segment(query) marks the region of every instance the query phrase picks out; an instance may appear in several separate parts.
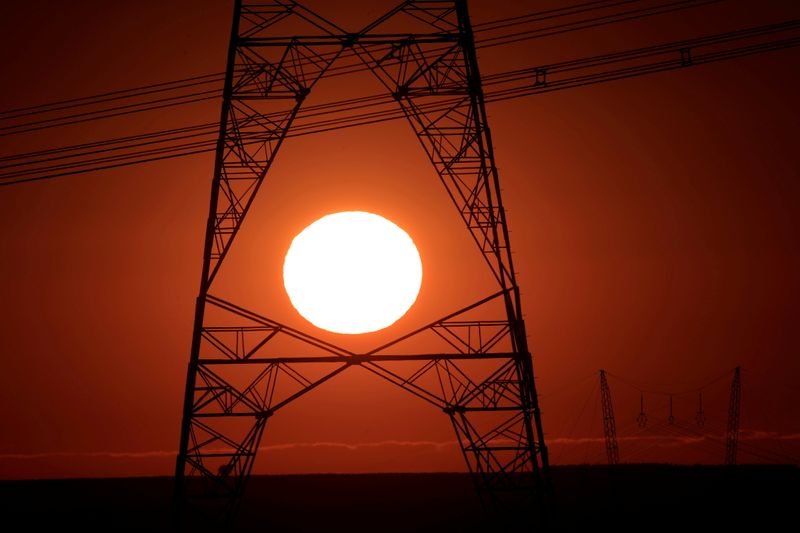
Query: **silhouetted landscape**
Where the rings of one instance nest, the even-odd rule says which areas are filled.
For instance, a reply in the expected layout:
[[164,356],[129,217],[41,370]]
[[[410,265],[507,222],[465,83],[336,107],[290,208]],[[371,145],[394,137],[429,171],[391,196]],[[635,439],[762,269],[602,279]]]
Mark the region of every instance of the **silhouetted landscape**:
[[[782,531],[796,523],[796,506],[800,492],[800,469],[796,466],[745,466],[727,467],[652,465],[621,465],[615,466],[563,466],[552,468],[557,503],[548,529],[558,531],[581,531],[602,526],[618,530],[692,530],[701,527],[738,530],[751,526],[759,531]],[[388,474],[380,475],[321,475],[255,476],[250,479],[235,531],[354,531],[472,531],[490,526],[490,530],[507,530],[520,525],[524,512],[513,514],[515,523],[497,523],[483,512],[467,474]],[[137,478],[0,481],[3,514],[8,523],[23,523],[29,531],[49,526],[63,530],[74,527],[82,531],[169,531],[172,527],[170,508],[172,477]]]
[[800,332],[796,305],[800,297],[800,97],[800,0],[709,0],[346,0],[177,0],[163,1],[3,2],[0,107],[0,296],[0,422],[0,508],[7,532],[82,532],[435,533],[684,531],[769,533],[800,530]]

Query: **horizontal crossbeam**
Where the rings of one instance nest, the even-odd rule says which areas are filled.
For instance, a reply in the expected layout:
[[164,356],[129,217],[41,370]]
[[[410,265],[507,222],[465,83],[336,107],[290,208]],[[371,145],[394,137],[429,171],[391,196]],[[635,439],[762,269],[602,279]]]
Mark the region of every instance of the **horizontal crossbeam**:
[[345,362],[350,365],[358,365],[371,362],[394,361],[426,361],[449,360],[514,359],[522,355],[514,352],[502,352],[500,353],[465,354],[462,353],[450,354],[376,354],[355,355],[344,358],[336,356],[286,356],[255,358],[239,360],[223,358],[205,358],[198,361],[202,365],[227,365],[231,364],[242,365],[291,364],[338,363]]

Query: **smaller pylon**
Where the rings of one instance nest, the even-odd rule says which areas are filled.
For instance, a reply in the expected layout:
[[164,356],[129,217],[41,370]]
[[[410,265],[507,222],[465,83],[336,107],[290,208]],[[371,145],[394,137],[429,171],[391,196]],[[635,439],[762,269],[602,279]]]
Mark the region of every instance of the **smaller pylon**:
[[647,424],[647,416],[644,410],[644,402],[643,393],[640,393],[640,411],[637,416],[636,421],[640,429],[641,428],[645,428]]
[[730,392],[729,409],[727,425],[725,461],[725,465],[735,465],[737,462],[737,455],[740,424],[741,390],[740,368],[738,365],[735,369]]
[[619,452],[616,434],[616,427],[610,391],[605,372],[602,368],[600,371],[600,390],[604,433],[608,462],[611,466],[619,463]]
[[697,426],[702,427],[704,426],[706,419],[703,406],[703,399],[702,390],[699,393],[699,401],[698,410],[695,419]]

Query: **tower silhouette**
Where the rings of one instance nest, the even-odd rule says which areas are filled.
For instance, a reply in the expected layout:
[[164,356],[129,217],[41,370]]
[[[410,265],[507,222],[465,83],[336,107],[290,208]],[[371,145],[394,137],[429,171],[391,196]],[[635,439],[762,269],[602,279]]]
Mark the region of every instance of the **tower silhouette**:
[[726,447],[724,464],[728,465],[735,465],[737,461],[738,444],[740,428],[741,394],[741,368],[738,366],[735,368],[730,390],[729,407],[726,431]]
[[616,433],[616,425],[611,394],[606,375],[605,370],[601,369],[599,373],[602,416],[605,443],[608,462],[611,466],[619,463],[619,450]]
[[[518,288],[466,0],[404,2],[356,33],[348,32],[290,0],[235,1],[235,6],[205,241],[201,282],[196,307],[176,471],[175,502],[184,511],[196,504],[227,517],[237,508],[268,420],[288,404],[353,366],[357,365],[441,409],[450,420],[481,500],[489,507],[502,508],[505,502],[538,498],[549,484],[548,460]],[[339,58],[353,57],[374,74],[408,120],[498,286],[496,292],[372,350],[356,353],[261,315],[216,294],[214,282],[275,159],[308,95]],[[270,350],[282,338],[307,346],[309,355],[287,356]],[[428,353],[403,350],[406,342],[425,338]]]

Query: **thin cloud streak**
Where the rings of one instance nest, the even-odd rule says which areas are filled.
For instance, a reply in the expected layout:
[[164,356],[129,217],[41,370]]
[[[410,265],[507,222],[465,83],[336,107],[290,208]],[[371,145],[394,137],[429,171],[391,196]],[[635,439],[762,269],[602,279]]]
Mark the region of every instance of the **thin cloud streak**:
[[[258,452],[270,452],[309,449],[340,449],[351,451],[392,447],[415,448],[432,448],[438,451],[457,446],[457,441],[427,441],[382,440],[373,442],[352,443],[327,441],[273,444],[258,447]],[[4,453],[0,455],[0,460],[27,460],[65,458],[102,458],[139,459],[175,457],[178,450],[154,450],[140,452],[108,451],[74,452]],[[709,439],[717,440],[725,438],[723,434],[709,434],[693,436],[648,435],[620,436],[617,440],[621,442],[648,442],[661,441],[665,444],[688,444]],[[775,440],[793,442],[800,442],[800,433],[782,433],[771,431],[743,431],[740,435],[740,441]],[[562,445],[604,444],[604,437],[586,436],[584,437],[548,437],[547,442],[549,446]]]

